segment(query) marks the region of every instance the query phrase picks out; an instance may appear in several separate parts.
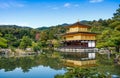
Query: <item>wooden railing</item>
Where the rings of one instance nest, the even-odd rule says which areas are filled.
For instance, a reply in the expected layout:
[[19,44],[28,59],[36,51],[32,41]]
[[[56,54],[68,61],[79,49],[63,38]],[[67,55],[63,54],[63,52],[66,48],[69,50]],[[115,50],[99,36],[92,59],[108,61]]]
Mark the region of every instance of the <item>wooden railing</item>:
[[62,52],[98,52],[98,49],[94,48],[58,48],[55,50]]

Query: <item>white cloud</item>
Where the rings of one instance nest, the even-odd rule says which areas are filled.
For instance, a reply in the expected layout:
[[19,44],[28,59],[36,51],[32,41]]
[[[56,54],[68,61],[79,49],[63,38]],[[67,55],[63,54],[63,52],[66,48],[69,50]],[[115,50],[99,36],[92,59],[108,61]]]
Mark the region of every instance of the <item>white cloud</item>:
[[18,7],[24,7],[25,5],[20,3],[12,2],[7,2],[5,3],[1,2],[0,4],[0,8],[5,8]]
[[64,7],[65,8],[77,8],[81,5],[77,4],[65,3],[65,4],[61,6],[62,5],[58,6],[59,5],[48,6],[46,7],[54,10],[56,10],[60,9]]
[[64,6],[65,8],[69,8],[74,7],[76,8],[80,6],[81,5],[77,4],[65,3]]
[[65,3],[64,6],[65,7],[69,8],[71,5],[70,3]]
[[105,0],[89,0],[90,3],[96,3],[103,2]]

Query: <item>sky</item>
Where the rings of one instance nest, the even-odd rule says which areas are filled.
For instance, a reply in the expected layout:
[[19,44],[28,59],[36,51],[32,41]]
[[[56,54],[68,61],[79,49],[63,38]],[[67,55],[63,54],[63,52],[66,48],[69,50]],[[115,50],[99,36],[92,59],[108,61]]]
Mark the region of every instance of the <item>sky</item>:
[[86,20],[90,21],[94,20],[105,19],[111,18],[118,8],[120,3],[120,0],[0,0],[0,25],[11,25],[28,26],[34,28],[36,28],[44,26],[54,26],[60,24],[66,23],[71,24],[77,22],[79,19],[79,21]]

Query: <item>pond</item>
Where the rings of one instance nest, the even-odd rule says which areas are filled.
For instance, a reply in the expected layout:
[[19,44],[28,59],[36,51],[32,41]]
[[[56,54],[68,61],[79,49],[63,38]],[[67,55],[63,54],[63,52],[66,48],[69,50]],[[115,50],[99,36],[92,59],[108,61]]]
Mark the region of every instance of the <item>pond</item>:
[[33,67],[28,71],[30,72],[23,72],[21,68],[17,68],[11,71],[0,70],[0,78],[55,78],[53,77],[57,74],[63,74],[65,71],[61,69],[62,70],[56,70],[49,67],[39,66],[37,67]]
[[50,58],[46,55],[38,55],[40,56],[35,56],[19,57],[12,57],[8,58],[2,57],[0,59],[0,78],[54,78],[55,75],[60,74],[64,74],[65,72],[64,66],[62,62],[57,58]]
[[[52,57],[52,55],[50,54],[39,54],[41,55],[36,55],[20,57],[0,57],[0,78],[54,78],[56,75],[61,74],[65,74],[63,73],[67,72],[66,67],[64,63],[64,62],[61,61],[60,58],[56,57]],[[99,72],[105,73],[109,73],[114,76],[118,75],[120,76],[120,65],[114,65],[112,61],[111,60],[107,60],[106,56],[101,55],[97,57],[100,57],[96,59],[99,59],[100,64],[95,67]],[[115,78],[119,78],[120,77],[115,77]]]

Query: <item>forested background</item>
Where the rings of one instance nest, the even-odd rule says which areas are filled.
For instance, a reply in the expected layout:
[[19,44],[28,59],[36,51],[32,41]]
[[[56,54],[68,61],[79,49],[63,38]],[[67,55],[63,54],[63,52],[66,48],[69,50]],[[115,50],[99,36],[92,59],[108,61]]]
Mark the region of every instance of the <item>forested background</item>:
[[[39,50],[40,48],[49,46],[51,43],[54,44],[54,47],[58,47],[61,46],[60,43],[62,41],[62,37],[61,37],[66,31],[67,30],[65,26],[70,25],[66,23],[64,24],[48,27],[42,27],[34,29],[34,28],[18,26],[16,25],[0,25],[0,47],[3,48],[9,48],[11,47],[25,49],[28,47],[32,47],[35,50]],[[97,47],[100,48],[104,48],[115,47],[117,53],[118,51],[119,53],[120,43],[120,4],[119,7],[113,15],[113,17],[111,17],[108,19],[102,19],[90,21],[84,20],[80,22],[82,23],[91,26],[91,29],[89,29],[93,32],[99,33],[97,37]]]

